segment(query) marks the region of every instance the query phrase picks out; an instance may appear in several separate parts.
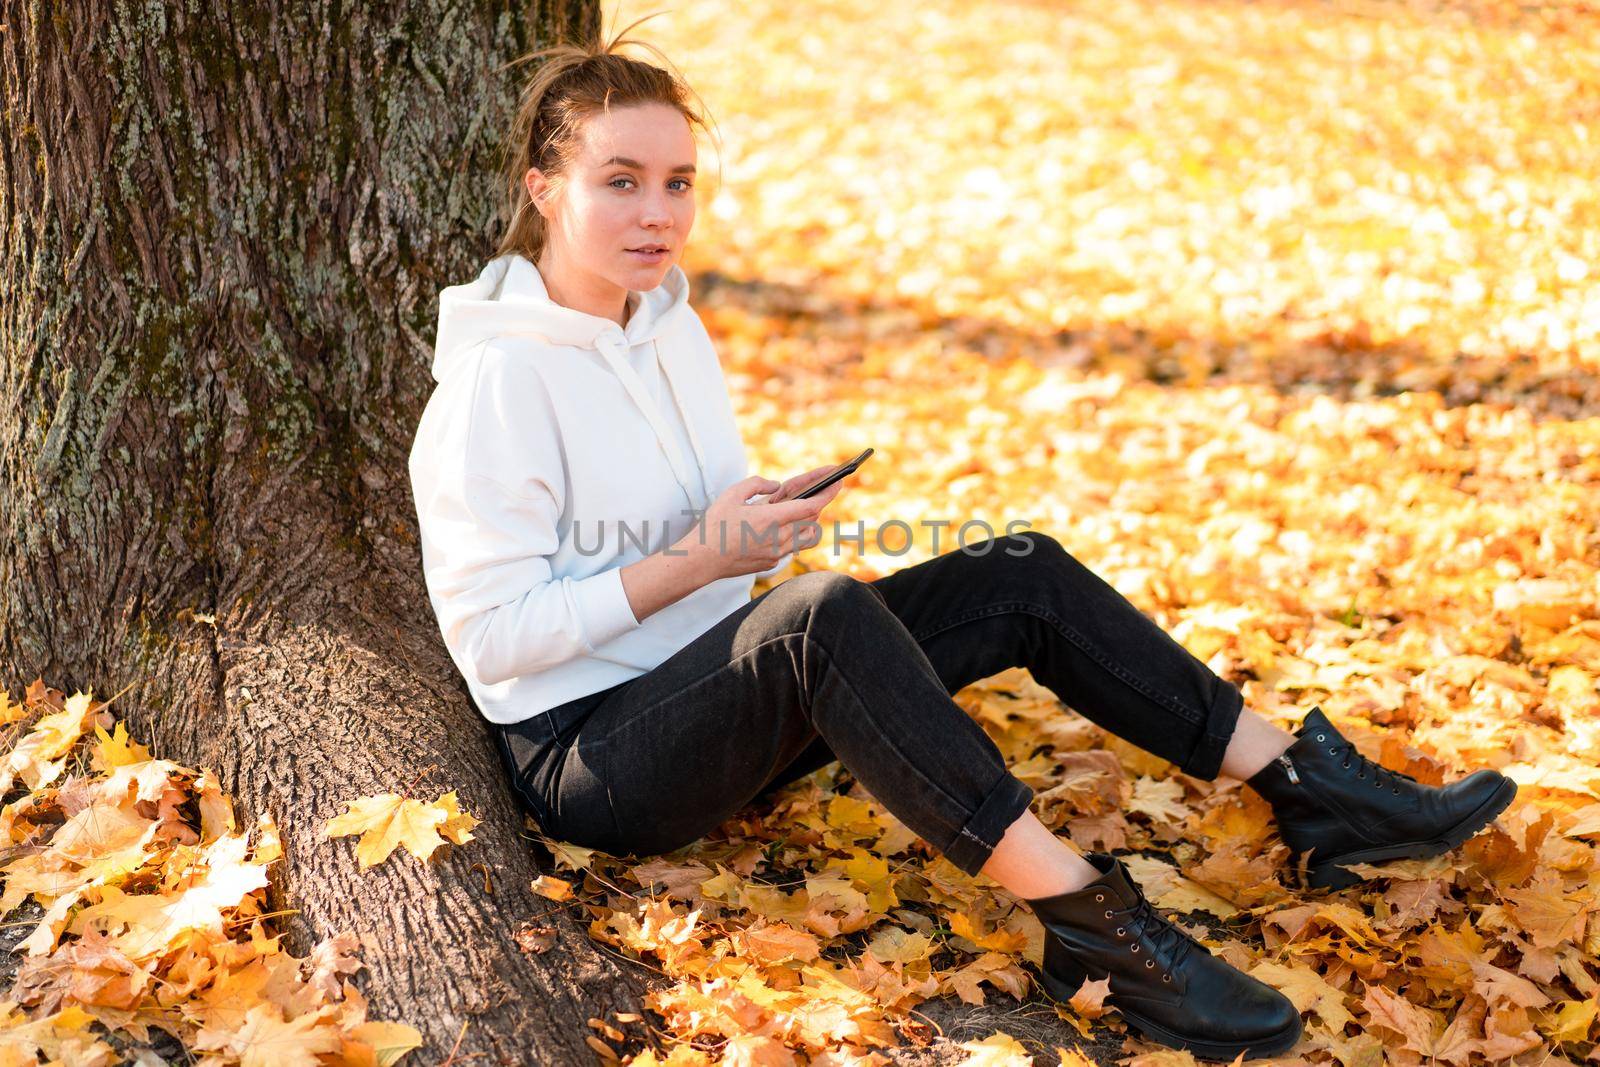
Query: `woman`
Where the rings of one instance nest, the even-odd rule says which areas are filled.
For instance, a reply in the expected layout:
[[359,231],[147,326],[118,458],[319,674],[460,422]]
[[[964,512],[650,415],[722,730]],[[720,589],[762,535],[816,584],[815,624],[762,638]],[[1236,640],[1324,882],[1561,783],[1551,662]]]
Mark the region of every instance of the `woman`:
[[410,458],[428,590],[448,649],[494,733],[513,792],[550,836],[620,854],[658,854],[690,843],[765,792],[837,759],[896,816],[969,875],[981,872],[1029,903],[1048,931],[1041,984],[1064,1000],[1087,978],[1111,978],[1111,1003],[1150,1040],[1218,1059],[1275,1054],[1298,1041],[1301,1019],[1287,997],[1218,959],[1151,908],[1121,861],[1106,853],[1079,854],[1028,811],[1032,794],[951,695],[976,680],[1019,665],[1087,718],[1203,779],[1234,775],[1265,796],[1294,855],[1308,855],[1312,886],[1343,887],[1358,880],[1337,865],[1435,854],[1463,842],[1509,804],[1516,786],[1490,769],[1437,789],[1368,762],[1317,708],[1292,735],[1242,707],[1242,696],[1047,535],[1031,531],[964,547],[867,583],[827,570],[801,574],[750,600],[751,584],[820,538],[819,516],[845,485],[798,499],[832,464],[778,482],[750,475],[721,368],[678,265],[695,218],[696,148],[688,88],[666,70],[614,54],[621,36],[605,46],[550,48],[522,98],[508,159],[511,223],[497,254],[475,281],[443,290],[431,396]]

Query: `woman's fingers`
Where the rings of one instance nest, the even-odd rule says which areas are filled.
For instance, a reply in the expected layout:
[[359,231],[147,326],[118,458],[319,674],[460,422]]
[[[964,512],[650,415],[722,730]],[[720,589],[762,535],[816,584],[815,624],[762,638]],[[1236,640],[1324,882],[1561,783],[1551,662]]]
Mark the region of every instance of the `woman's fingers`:
[[802,491],[821,479],[835,469],[838,465],[830,464],[821,466],[795,476],[790,481],[794,483],[794,489],[786,491],[791,493]]
[[792,552],[811,547],[822,541],[822,530],[820,524],[803,520],[784,526],[782,539],[783,552]]
[[[731,540],[753,547],[757,545],[776,545],[776,557],[821,543],[822,535],[818,514],[845,488],[843,480],[814,496],[802,499],[797,497],[774,499],[778,494],[786,491],[789,484],[811,475],[825,474],[835,469],[836,465],[827,465],[799,475],[787,482],[775,493],[755,502],[746,499],[736,518],[730,515],[724,524]],[[761,479],[751,478],[740,484],[740,489],[759,487],[753,484]]]
[[776,493],[782,493],[781,483],[761,476],[752,475],[729,487],[724,495],[742,503],[748,504],[759,497],[764,501],[769,500]]
[[812,484],[817,481],[828,471],[834,469],[830,466],[824,466],[792,476],[788,479],[784,480],[780,488],[766,497],[764,502],[771,503],[794,498]]

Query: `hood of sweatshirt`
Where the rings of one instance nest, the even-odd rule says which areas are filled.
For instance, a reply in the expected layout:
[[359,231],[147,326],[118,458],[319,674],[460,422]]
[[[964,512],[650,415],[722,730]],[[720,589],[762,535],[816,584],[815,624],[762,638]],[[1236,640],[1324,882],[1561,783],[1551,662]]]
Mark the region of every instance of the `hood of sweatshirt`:
[[510,253],[489,261],[474,281],[441,289],[438,328],[432,368],[433,378],[442,382],[462,355],[476,343],[493,338],[516,336],[540,338],[557,345],[594,349],[602,337],[611,334],[633,345],[653,340],[688,308],[689,284],[685,273],[676,263],[654,290],[630,292],[629,300],[638,302],[625,328],[610,320],[558,304],[549,295],[543,279],[534,264],[519,253]]
[[648,344],[660,366],[666,393],[688,433],[703,484],[708,484],[705,457],[693,424],[683,410],[679,386],[685,377],[673,358],[664,358],[660,339],[676,326],[679,317],[692,313],[688,305],[689,281],[680,266],[674,263],[656,289],[629,292],[628,303],[634,307],[625,325],[554,302],[536,266],[519,252],[491,259],[474,281],[442,289],[432,373],[436,381],[443,382],[479,342],[524,337],[549,344],[597,351],[621,382],[641,416],[649,422],[678,482],[693,505],[699,506],[690,473],[689,458],[683,456],[663,413],[626,357],[634,346]]

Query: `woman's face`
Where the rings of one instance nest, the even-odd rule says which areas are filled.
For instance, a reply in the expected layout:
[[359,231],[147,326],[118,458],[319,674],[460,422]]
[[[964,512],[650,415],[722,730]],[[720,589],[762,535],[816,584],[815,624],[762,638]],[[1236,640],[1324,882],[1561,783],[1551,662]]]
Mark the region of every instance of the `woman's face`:
[[[650,290],[659,285],[668,270],[680,260],[695,217],[694,171],[697,148],[687,120],[675,107],[652,103],[611,109],[591,116],[583,126],[580,156],[565,174],[565,183],[558,193],[537,206],[547,221],[546,249],[540,264],[543,273],[556,275],[569,297],[579,304],[615,305],[619,313],[627,290]],[[549,188],[541,171],[532,167],[524,178],[535,201]],[[665,246],[662,254],[651,256],[630,251],[647,246]]]

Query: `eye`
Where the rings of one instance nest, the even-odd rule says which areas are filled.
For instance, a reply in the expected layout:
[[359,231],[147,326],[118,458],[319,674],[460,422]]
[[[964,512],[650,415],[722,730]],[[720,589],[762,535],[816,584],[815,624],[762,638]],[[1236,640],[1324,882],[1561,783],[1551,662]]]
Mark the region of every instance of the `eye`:
[[[692,182],[685,178],[677,178],[672,181],[682,183],[682,189],[678,191],[687,191],[693,187]],[[633,180],[625,176],[619,176],[606,183],[611,187],[616,187],[618,182],[630,182]]]

